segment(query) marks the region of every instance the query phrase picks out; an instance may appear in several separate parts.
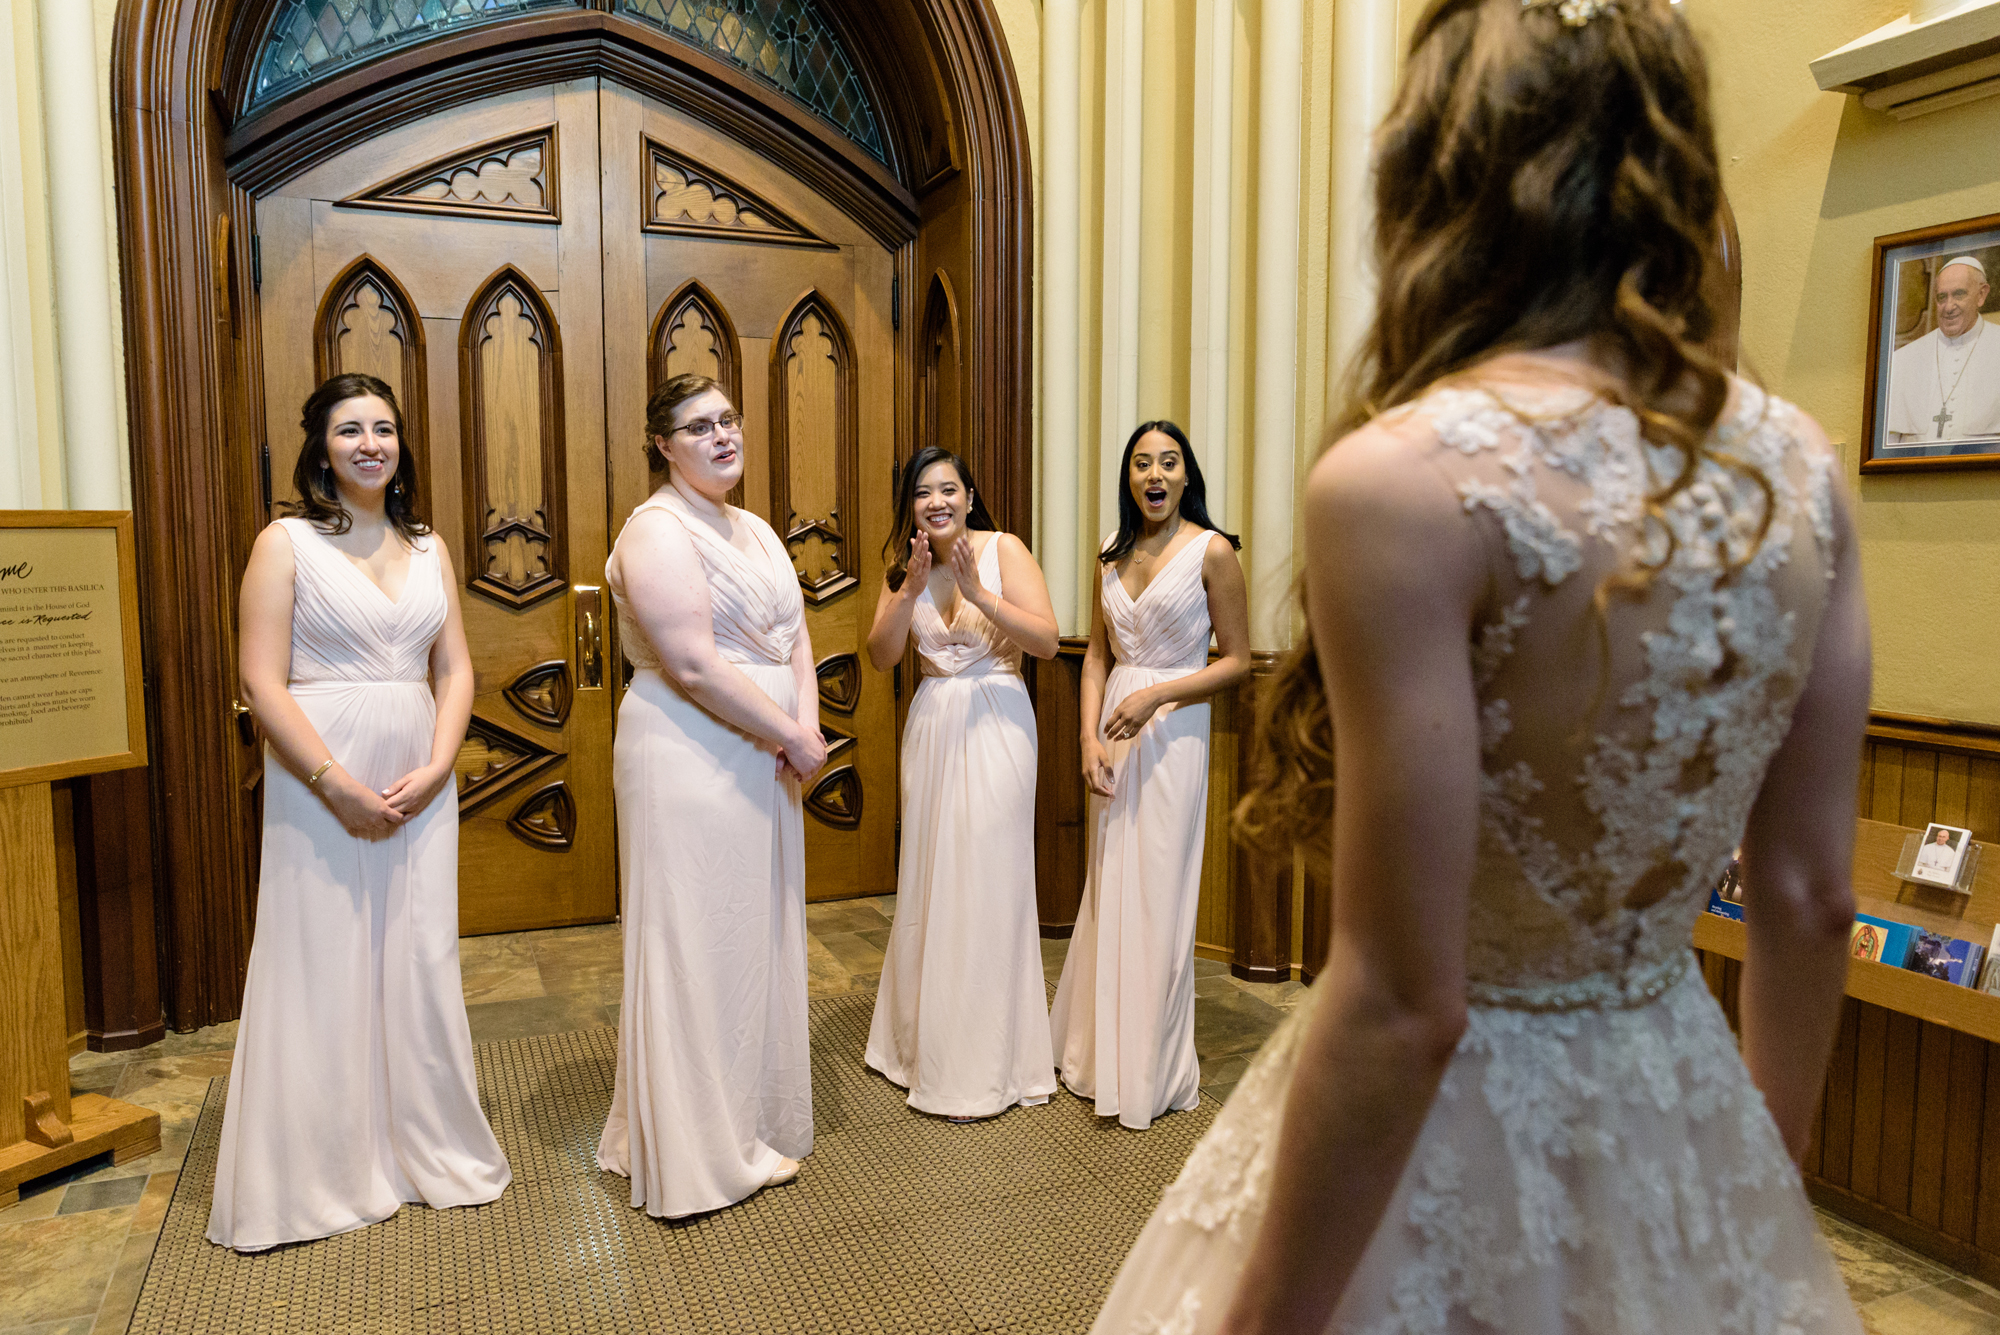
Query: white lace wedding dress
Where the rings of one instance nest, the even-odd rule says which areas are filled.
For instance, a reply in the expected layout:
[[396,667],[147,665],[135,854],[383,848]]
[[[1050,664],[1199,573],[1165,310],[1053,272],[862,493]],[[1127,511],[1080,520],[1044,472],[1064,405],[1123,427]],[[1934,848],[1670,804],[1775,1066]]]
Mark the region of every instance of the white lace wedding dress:
[[[1652,521],[1646,498],[1677,474],[1681,456],[1643,443],[1632,415],[1575,391],[1436,390],[1408,410],[1429,416],[1442,443],[1411,466],[1442,469],[1493,553],[1494,611],[1469,644],[1483,713],[1480,859],[1469,905],[1469,1023],[1389,1206],[1328,1328],[1358,1335],[1506,1332],[1578,1335],[1797,1334],[1861,1330],[1778,1133],[1691,958],[1692,925],[1734,847],[1807,675],[1832,573],[1832,458],[1800,442],[1794,409],[1740,383],[1715,445],[1740,468],[1712,462]],[[1139,1238],[1094,1329],[1117,1335],[1197,1335],[1222,1321],[1267,1200],[1282,1108],[1312,995],[1268,1043]],[[1593,604],[1600,585],[1625,570],[1640,535],[1661,573],[1641,596],[1610,590],[1600,630]]]

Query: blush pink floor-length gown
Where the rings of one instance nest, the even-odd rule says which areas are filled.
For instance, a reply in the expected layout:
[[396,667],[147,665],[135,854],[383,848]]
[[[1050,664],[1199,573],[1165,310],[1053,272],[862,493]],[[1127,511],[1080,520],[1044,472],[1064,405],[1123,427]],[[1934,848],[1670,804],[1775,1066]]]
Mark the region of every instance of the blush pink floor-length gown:
[[[907,1090],[910,1107],[942,1116],[986,1117],[1020,1104],[1045,1103],[1055,1086],[1036,904],[1033,836],[1037,751],[1035,714],[1020,671],[1021,652],[970,600],[960,599],[954,623],[947,627],[926,588],[911,619],[924,675],[907,715],[902,751],[902,821],[897,903],[865,1056],[867,1064]],[[998,535],[987,538],[976,569],[982,586],[1001,593]]]
[[[631,1178],[631,1204],[657,1217],[680,1217],[730,1206],[760,1189],[784,1157],[804,1159],[813,1146],[806,991],[803,807],[796,779],[778,776],[772,748],[716,718],[680,691],[627,609],[624,585],[638,574],[614,562],[611,583],[624,651],[636,670],[620,708],[613,758],[623,889],[624,979],[614,1096],[596,1157],[601,1168]],[[799,705],[791,656],[803,624],[803,603],[793,565],[771,527],[746,511],[734,512],[759,538],[756,553],[744,553],[687,511],[677,493],[665,488],[633,512],[663,511],[683,524],[707,573],[716,650],[789,714]]]
[[[1087,883],[1050,1018],[1064,1084],[1128,1128],[1144,1129],[1165,1112],[1196,1107],[1201,1073],[1195,1047],[1193,950],[1206,832],[1211,709],[1206,700],[1165,706],[1132,739],[1106,742],[1115,778],[1112,798],[1091,797]],[[1108,563],[1101,570],[1103,621],[1116,662],[1107,679],[1101,719],[1137,690],[1197,672],[1206,665],[1211,632],[1202,561],[1211,539],[1206,533],[1187,540],[1134,600]]]
[[[266,751],[261,872],[256,925],[229,1085],[207,1237],[245,1252],[345,1232],[390,1217],[407,1201],[441,1208],[492,1202],[510,1183],[511,1171],[479,1106],[458,956],[458,809],[452,792],[443,792],[411,820],[379,841],[350,836],[316,793]],[[430,649],[446,622],[447,602],[435,535],[419,540],[401,597],[393,601],[308,521],[284,518],[295,564],[290,692],[345,771],[378,792],[431,759],[437,707],[428,681]]]

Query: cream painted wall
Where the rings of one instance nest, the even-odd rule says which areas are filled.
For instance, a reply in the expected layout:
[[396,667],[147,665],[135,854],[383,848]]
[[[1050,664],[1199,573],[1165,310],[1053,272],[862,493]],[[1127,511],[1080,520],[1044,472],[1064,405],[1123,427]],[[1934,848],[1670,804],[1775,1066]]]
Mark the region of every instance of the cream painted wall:
[[[0,133],[9,139],[0,149],[0,235],[9,253],[0,256],[20,283],[0,317],[4,324],[4,347],[15,367],[16,414],[12,422],[0,423],[0,471],[16,481],[11,491],[0,491],[17,508],[64,508],[68,505],[60,362],[48,199],[48,172],[37,0],[6,0],[6,20],[11,50],[3,52],[12,112]],[[110,57],[118,0],[93,0],[101,156],[106,208],[113,208]],[[123,374],[122,327],[112,324],[117,439],[122,443],[128,434]],[[107,227],[106,266],[115,303],[119,298],[115,225]],[[118,450],[122,487],[129,498],[129,465],[125,449]]]
[[[1140,246],[1139,417],[1189,421],[1195,191],[1193,122],[1197,29],[1195,0],[1146,0]],[[1254,285],[1259,200],[1257,188],[1259,0],[1236,0],[1231,135],[1228,432],[1226,441],[1193,440],[1205,472],[1225,474],[1228,505],[1215,521],[1241,534],[1247,526],[1254,449],[1250,428],[1256,347]],[[1080,552],[1093,553],[1103,537],[1102,451],[1125,430],[1107,431],[1102,412],[1106,250],[1103,224],[1107,167],[1104,155],[1106,69],[1115,35],[1106,33],[1104,0],[1083,0],[1081,30],[1082,174],[1079,450],[1071,462],[1080,483],[1074,522]],[[1328,167],[1333,83],[1330,46],[1334,0],[1308,0],[1301,51],[1305,86],[1301,101],[1299,321],[1296,345],[1296,438],[1289,466],[1295,476],[1317,452],[1327,406],[1330,179]],[[1077,624],[1065,630],[1084,630],[1095,583],[1087,557],[1076,574]],[[1026,35],[1007,24],[1017,59]],[[1066,465],[1039,450],[1038,461],[1044,469]],[[1060,516],[1040,515],[1042,526],[1059,522]]]
[[1745,260],[1744,369],[1812,413],[1840,446],[1858,501],[1862,556],[1873,627],[1877,708],[2000,724],[2000,471],[1860,478],[1857,467],[1862,419],[1872,240],[1879,235],[2000,212],[2000,99],[1991,99],[1902,122],[1815,87],[1807,62],[1907,12],[1908,0],[1686,0],[1689,17],[1709,49],[1726,181],[1741,228]]

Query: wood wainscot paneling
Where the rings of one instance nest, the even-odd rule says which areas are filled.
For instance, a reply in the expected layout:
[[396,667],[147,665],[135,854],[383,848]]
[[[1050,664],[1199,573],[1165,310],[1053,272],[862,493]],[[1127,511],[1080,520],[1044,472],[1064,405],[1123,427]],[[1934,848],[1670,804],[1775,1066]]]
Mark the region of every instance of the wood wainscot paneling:
[[[1802,1165],[1808,1192],[1822,1206],[1987,1282],[2000,1282],[2000,1007],[2000,999],[1907,971],[1855,960],[1813,1138]],[[1970,897],[1898,883],[1891,873],[1906,836],[1934,821],[1969,828],[1981,843],[2000,842],[2000,727],[1878,711],[1871,719],[1861,761],[1853,882],[1860,909],[1984,943],[2000,918],[2000,857],[1985,855]],[[1743,925],[1706,915],[1696,925],[1706,980],[1733,1024],[1737,1024],[1745,937]]]
[[[1276,666],[1272,654],[1254,655],[1251,682],[1211,697],[1211,745],[1205,849],[1194,946],[1196,956],[1226,962],[1237,976],[1254,981],[1283,981],[1293,977],[1293,909],[1296,875],[1292,861],[1257,854],[1232,840],[1230,818],[1240,793],[1240,776],[1251,772],[1255,684]],[[1086,639],[1066,638],[1054,660],[1033,665],[1039,753],[1036,836],[1038,910],[1044,937],[1067,937],[1073,928],[1088,875],[1087,793],[1082,781],[1078,697]]]
[[1037,722],[1038,770],[1036,792],[1035,862],[1038,917],[1043,937],[1068,939],[1074,928],[1087,879],[1087,795],[1081,773],[1079,702],[1080,679],[1087,639],[1073,637],[1062,640],[1055,659],[1027,663]]

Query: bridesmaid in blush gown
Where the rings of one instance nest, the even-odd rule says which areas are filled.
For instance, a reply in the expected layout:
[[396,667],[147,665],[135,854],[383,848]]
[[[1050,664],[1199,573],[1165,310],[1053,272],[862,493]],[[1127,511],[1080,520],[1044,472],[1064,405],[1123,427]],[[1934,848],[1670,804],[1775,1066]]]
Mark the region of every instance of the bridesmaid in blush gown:
[[625,654],[636,670],[620,707],[613,759],[623,885],[624,979],[614,1094],[596,1157],[602,1169],[631,1178],[631,1204],[661,1218],[716,1210],[795,1177],[813,1142],[806,1001],[803,826],[800,787],[824,762],[812,655],[795,568],[769,524],[725,500],[743,472],[742,418],[713,379],[681,374],[663,384],[647,405],[647,456],[661,485],[626,521],[607,566]]
[[510,1171],[478,1104],[457,950],[458,807],[450,788],[473,697],[473,678],[449,555],[415,514],[416,469],[391,389],[371,376],[339,375],[321,386],[304,405],[305,443],[293,481],[302,501],[257,538],[240,596],[243,693],[266,737],[261,887],[206,1236],[242,1252],[327,1236],[386,1219],[408,1201],[439,1208],[491,1202],[509,1185]]
[[[1089,876],[1049,1022],[1066,1086],[1129,1129],[1146,1129],[1159,1114],[1196,1107],[1200,1074],[1194,1041],[1193,943],[1206,833],[1210,716],[1207,697],[1245,679],[1250,669],[1247,598],[1235,537],[1216,531],[1207,513],[1202,473],[1184,434],[1170,421],[1139,425],[1124,448],[1119,530],[1100,555],[1101,574],[1080,690],[1083,771],[1090,793]],[[1221,655],[1214,664],[1207,661],[1212,626]]]
[[867,1064],[907,1091],[910,1107],[962,1121],[994,1116],[1015,1105],[1044,1103],[1055,1087],[1035,899],[1033,835],[1037,755],[1034,711],[1019,669],[1022,651],[1047,659],[1057,650],[1057,627],[1040,569],[1019,539],[995,530],[962,462],[946,450],[927,446],[902,471],[887,575],[868,640],[870,661],[883,672],[896,666],[914,634],[924,674],[908,712],[903,740],[901,843],[896,910],[865,1056]]

